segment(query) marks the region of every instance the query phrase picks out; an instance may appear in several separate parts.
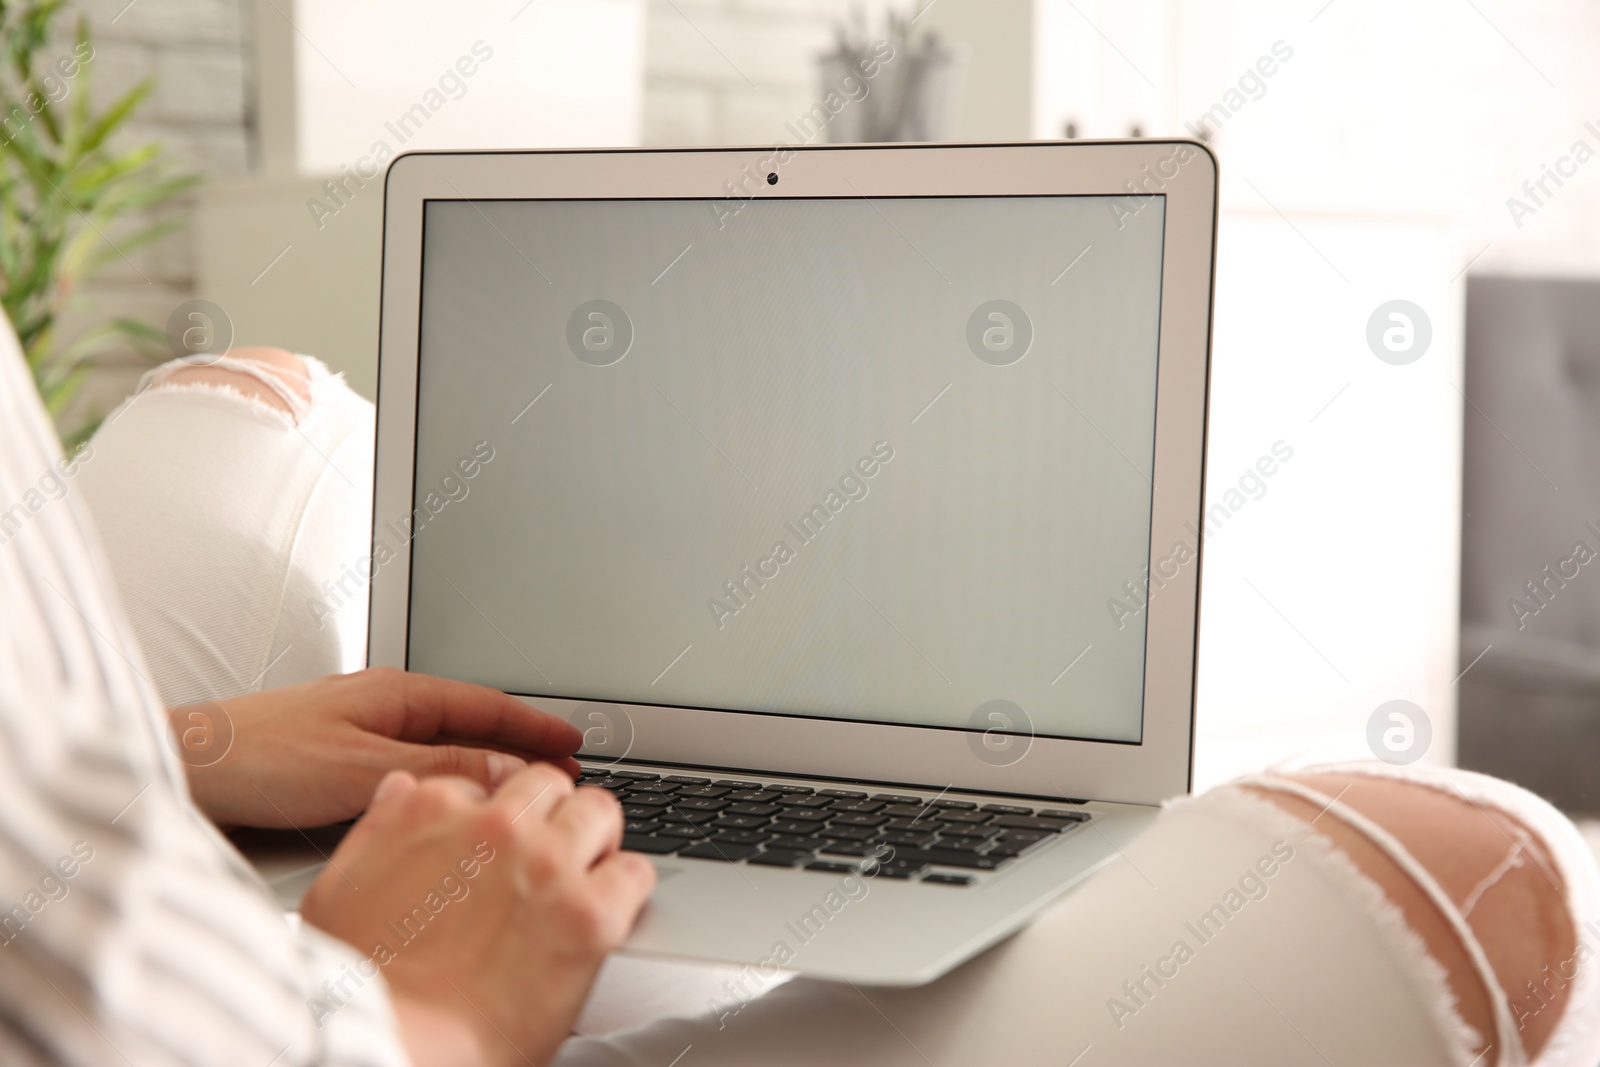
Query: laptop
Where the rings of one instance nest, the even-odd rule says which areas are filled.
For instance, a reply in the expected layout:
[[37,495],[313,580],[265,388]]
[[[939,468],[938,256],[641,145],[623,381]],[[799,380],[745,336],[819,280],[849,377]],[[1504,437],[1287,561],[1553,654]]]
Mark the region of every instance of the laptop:
[[583,729],[583,781],[613,790],[625,808],[624,846],[648,855],[661,876],[625,950],[883,985],[926,983],[1003,938],[1121,852],[1191,780],[1199,549],[1217,186],[1215,159],[1194,141],[422,153],[397,158],[386,177],[370,662],[493,685]]

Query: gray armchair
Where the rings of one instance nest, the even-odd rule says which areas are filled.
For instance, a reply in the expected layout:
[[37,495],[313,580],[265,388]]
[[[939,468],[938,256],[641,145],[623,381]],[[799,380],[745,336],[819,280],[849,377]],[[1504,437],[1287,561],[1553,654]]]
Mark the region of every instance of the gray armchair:
[[1600,814],[1600,280],[1471,277],[1466,296],[1461,669],[1489,649],[1460,680],[1459,764],[1516,781],[1573,813]]

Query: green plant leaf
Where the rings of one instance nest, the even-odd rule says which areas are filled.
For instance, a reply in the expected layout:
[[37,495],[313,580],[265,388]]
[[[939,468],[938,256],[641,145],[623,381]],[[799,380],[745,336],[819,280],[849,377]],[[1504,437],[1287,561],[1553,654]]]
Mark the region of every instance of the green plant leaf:
[[[150,325],[122,317],[98,322],[67,345],[57,344],[57,323],[66,308],[88,308],[82,287],[118,259],[175,231],[181,219],[150,217],[195,186],[199,176],[176,173],[165,150],[156,142],[113,148],[117,136],[153,90],[150,82],[141,83],[104,107],[96,107],[90,88],[95,69],[88,20],[78,16],[71,36],[75,56],[89,55],[68,78],[52,61],[60,52],[54,26],[66,9],[63,0],[0,0],[0,304],[14,325],[37,385],[58,422],[71,409],[92,367],[91,354],[115,342],[125,342],[148,355],[159,353],[162,334]],[[95,417],[62,430],[69,444],[90,433],[99,419]],[[52,102],[40,90],[47,78],[52,86],[64,80],[67,91]]]

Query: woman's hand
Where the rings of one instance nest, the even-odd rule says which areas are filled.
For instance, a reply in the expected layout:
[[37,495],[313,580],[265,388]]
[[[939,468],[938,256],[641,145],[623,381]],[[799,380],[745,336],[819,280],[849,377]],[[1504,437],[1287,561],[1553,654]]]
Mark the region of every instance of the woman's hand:
[[388,984],[403,1039],[417,1064],[490,1066],[547,1064],[568,1033],[606,954],[623,942],[655,882],[653,865],[639,854],[617,851],[623,825],[618,801],[599,787],[575,788],[567,776],[544,765],[519,771],[488,797],[478,784],[455,777],[418,781],[407,773],[385,777],[367,815],[346,836],[301,904],[305,921],[343,940],[376,964]]
[[579,770],[572,756],[582,743],[580,730],[495,689],[381,667],[205,704],[168,710],[195,803],[218,825],[278,828],[320,826],[352,818],[364,811],[378,783],[389,770],[404,770],[418,776],[450,775],[472,780],[491,791],[531,761],[548,761],[570,778]]

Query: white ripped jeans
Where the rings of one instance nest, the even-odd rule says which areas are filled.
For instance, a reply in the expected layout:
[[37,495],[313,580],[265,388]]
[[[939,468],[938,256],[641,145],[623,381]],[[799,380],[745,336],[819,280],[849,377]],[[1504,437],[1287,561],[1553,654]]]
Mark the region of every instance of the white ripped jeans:
[[[1288,777],[1264,775],[1170,803],[1156,825],[1113,864],[1055,904],[1028,928],[934,983],[916,989],[877,989],[799,978],[771,987],[771,977],[737,969],[619,958],[608,963],[579,1027],[558,1058],[559,1067],[598,1065],[920,1065],[1270,1064],[1282,1067],[1383,1064],[1454,1067],[1485,1063],[1596,1067],[1600,1053],[1600,873],[1573,825],[1543,802],[1512,785],[1465,772],[1359,765],[1344,772],[1405,778],[1510,816],[1542,844],[1557,869],[1577,948],[1525,989],[1503,989],[1464,916],[1518,862],[1515,841],[1500,863],[1489,862],[1468,900],[1455,902],[1398,838],[1346,803]],[[109,417],[77,479],[99,525],[125,604],[163,697],[172,705],[214,699],[359,667],[364,659],[373,409],[315,360],[309,360],[310,403],[285,388],[279,375],[243,360],[218,364],[254,376],[284,399],[288,414],[217,385],[164,384],[179,364],[153,370],[134,399]],[[1477,1034],[1462,1020],[1440,965],[1383,891],[1320,829],[1262,795],[1304,800],[1372,844],[1438,910],[1488,992],[1493,1032]],[[1534,1059],[1520,1036],[1558,988],[1569,995],[1555,1031]]]

